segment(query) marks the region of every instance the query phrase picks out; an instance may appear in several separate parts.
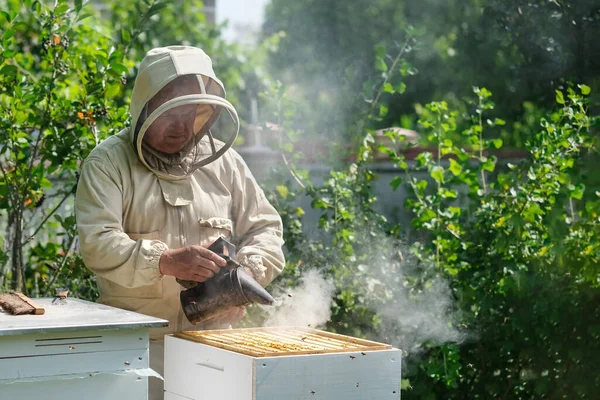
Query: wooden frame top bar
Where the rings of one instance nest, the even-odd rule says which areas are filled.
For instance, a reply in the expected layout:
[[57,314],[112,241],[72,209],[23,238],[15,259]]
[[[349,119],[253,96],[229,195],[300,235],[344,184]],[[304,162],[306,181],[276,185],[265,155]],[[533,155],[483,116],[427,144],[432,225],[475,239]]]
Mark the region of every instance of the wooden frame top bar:
[[174,336],[184,339],[243,354],[254,357],[266,357],[317,354],[352,352],[364,352],[376,350],[385,350],[392,349],[391,345],[305,327],[267,327],[263,328],[228,329],[220,330],[192,331],[175,333]]

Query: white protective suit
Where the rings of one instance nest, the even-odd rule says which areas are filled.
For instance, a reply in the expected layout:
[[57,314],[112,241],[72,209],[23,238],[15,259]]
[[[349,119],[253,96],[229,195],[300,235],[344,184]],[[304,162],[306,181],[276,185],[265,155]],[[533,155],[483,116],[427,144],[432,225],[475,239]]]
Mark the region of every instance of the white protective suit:
[[[134,86],[130,108],[132,120],[131,127],[105,140],[93,150],[83,164],[76,197],[76,215],[82,256],[86,266],[96,274],[101,303],[169,320],[169,328],[151,330],[151,342],[160,346],[164,334],[178,331],[203,329],[189,323],[181,310],[179,294],[182,289],[173,276],[162,276],[159,270],[159,261],[164,249],[207,244],[223,235],[237,245],[237,261],[249,268],[262,286],[268,285],[284,267],[281,218],[268,201],[239,154],[229,147],[237,135],[238,121],[234,107],[226,100],[224,87],[214,74],[210,58],[200,49],[182,46],[152,49],[144,58]],[[153,151],[143,140],[147,128],[162,113],[175,106],[198,104],[193,140],[177,155],[166,155]],[[147,116],[147,104],[158,91],[174,79],[183,75],[197,75],[202,93],[177,97],[165,102]],[[218,119],[230,136],[226,144],[213,138],[210,129]],[[162,373],[162,366],[153,361],[153,367]]]

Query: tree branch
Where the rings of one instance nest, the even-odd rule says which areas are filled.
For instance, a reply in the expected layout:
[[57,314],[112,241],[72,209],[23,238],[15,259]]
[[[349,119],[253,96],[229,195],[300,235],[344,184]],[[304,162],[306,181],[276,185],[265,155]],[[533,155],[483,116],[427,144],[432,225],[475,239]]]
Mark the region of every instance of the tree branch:
[[[376,96],[374,100],[371,105],[371,108],[365,119],[371,115],[381,96],[383,92],[385,86],[393,75],[393,73],[389,73],[386,77],[382,83]],[[397,64],[400,60],[404,53],[412,37],[411,35],[408,35],[400,51],[393,61],[392,65],[388,71],[394,71]],[[364,127],[364,119],[362,124]]]
[[21,243],[21,247],[25,246],[29,242],[34,239],[35,235],[41,230],[44,225],[48,220],[62,205],[74,192],[77,186],[78,185],[74,185],[63,197],[59,203],[52,211],[48,213],[34,232],[29,238]]
[[31,157],[28,168],[28,175],[23,186],[23,194],[22,198],[25,199],[29,190],[29,186],[33,172],[33,165],[35,161],[44,132],[48,124],[48,116],[50,112],[50,106],[52,91],[54,88],[57,70],[56,69],[56,62],[58,58],[58,52],[55,52],[52,67],[52,78],[47,90],[46,101],[46,106],[43,113],[38,136],[32,150]]
[[69,255],[75,242],[76,235],[72,235],[70,239],[70,242],[61,262],[60,266],[57,269],[46,289],[45,296],[49,296],[50,294],[50,290],[52,286],[53,285],[60,274],[64,266],[65,265]]

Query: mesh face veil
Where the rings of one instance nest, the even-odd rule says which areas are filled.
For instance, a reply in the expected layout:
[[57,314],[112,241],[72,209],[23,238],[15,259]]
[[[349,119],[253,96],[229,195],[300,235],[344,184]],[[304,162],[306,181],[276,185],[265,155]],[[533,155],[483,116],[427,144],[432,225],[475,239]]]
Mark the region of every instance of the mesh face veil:
[[[155,49],[148,53],[142,62],[132,97],[131,113],[134,127],[132,140],[140,161],[160,178],[171,180],[185,178],[199,168],[219,158],[230,148],[237,136],[239,128],[239,120],[235,109],[225,98],[225,91],[222,84],[214,75],[210,59],[202,50],[184,46],[171,47]],[[175,144],[176,152],[161,151],[151,144],[151,134],[158,130],[168,143]]]

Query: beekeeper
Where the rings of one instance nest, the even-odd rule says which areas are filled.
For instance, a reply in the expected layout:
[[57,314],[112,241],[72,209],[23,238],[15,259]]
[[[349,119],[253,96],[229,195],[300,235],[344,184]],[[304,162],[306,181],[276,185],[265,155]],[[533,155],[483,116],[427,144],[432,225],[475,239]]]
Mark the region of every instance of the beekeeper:
[[[85,265],[96,274],[101,303],[169,320],[169,327],[151,331],[151,367],[162,374],[162,340],[165,333],[206,328],[189,324],[181,309],[179,295],[182,288],[175,278],[204,282],[225,265],[225,260],[205,248],[222,235],[237,245],[236,258],[263,287],[269,284],[284,266],[281,218],[268,201],[239,154],[230,148],[238,133],[239,121],[235,108],[225,98],[225,89],[213,71],[211,59],[201,49],[185,46],[172,46],[150,50],[141,62],[133,90],[130,108],[131,126],[99,144],[84,161],[76,195],[76,214],[81,251]],[[226,318],[209,322],[211,327],[227,325],[244,315],[240,310],[231,310]],[[151,381],[151,391],[161,398],[162,390]]]

